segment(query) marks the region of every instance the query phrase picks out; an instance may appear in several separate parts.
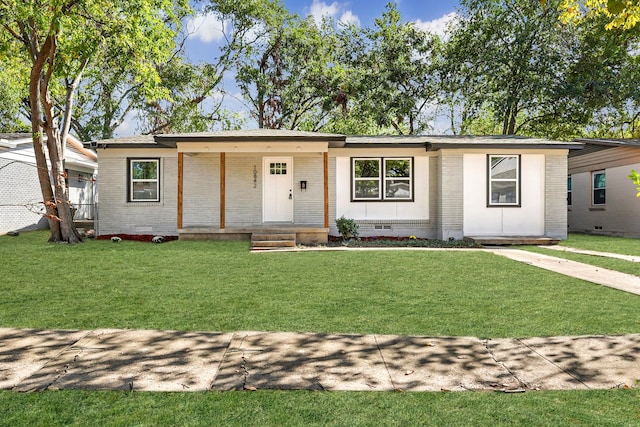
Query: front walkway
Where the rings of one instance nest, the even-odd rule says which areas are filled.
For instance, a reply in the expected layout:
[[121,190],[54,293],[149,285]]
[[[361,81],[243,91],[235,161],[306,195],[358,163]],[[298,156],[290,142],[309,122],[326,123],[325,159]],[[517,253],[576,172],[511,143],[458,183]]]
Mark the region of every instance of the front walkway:
[[[522,250],[506,248],[485,249],[495,254],[538,267],[583,280],[638,295],[640,295],[640,277],[592,265]],[[607,256],[599,252],[600,256]]]
[[551,249],[559,251],[575,253],[601,257],[613,258],[627,261],[632,262],[640,263],[640,256],[626,255],[608,252],[595,251],[562,246],[556,245],[551,246],[542,246],[546,249]]

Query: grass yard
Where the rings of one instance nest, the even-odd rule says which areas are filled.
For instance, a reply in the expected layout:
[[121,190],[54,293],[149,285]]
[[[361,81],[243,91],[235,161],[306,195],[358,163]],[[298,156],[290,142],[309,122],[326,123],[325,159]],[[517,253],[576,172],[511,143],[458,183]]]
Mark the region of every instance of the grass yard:
[[[129,328],[217,331],[247,330],[508,337],[640,333],[639,297],[573,279],[487,253],[472,251],[370,251],[251,254],[247,242],[171,242],[158,245],[135,242],[88,241],[76,246],[47,244],[45,232],[33,232],[14,237],[1,236],[0,327],[62,328],[66,329]],[[640,425],[640,393],[639,389],[577,392],[532,392],[520,395],[481,393],[378,393],[279,391],[208,393],[141,393],[62,391],[27,394],[0,391],[0,425],[446,425]]]
[[89,241],[75,246],[47,244],[45,233],[27,233],[17,237],[0,237],[0,251],[9,262],[3,263],[3,279],[0,283],[0,325],[6,327],[83,329],[102,328],[133,328],[214,331],[256,330],[279,331],[504,337],[631,333],[640,331],[639,298],[618,291],[587,283],[487,253],[472,251],[376,251],[269,253],[248,253],[248,242],[171,242],[158,245],[138,242]]
[[536,392],[520,394],[475,393],[467,392],[453,393],[331,392],[284,391],[181,393],[144,393],[65,391],[24,394],[0,391],[0,424],[14,427],[25,426],[87,426],[91,425],[132,426],[348,426],[539,426],[636,426],[640,424],[640,392],[636,389],[627,390]]
[[584,234],[570,233],[567,240],[561,242],[560,244],[564,246],[603,252],[610,252],[627,255],[640,255],[640,239],[591,235]]

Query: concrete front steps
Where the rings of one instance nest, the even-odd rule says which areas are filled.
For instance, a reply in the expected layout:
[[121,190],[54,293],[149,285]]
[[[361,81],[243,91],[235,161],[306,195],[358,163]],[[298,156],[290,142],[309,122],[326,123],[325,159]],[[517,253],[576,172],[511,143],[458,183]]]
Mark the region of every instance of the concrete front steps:
[[252,233],[251,238],[251,251],[259,251],[278,250],[296,248],[296,233],[285,233],[283,232],[279,233],[273,232],[271,233]]

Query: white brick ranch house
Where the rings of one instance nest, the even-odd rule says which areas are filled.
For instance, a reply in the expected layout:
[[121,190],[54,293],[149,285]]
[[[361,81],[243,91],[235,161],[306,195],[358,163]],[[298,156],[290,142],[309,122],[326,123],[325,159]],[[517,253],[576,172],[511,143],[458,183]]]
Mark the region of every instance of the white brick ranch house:
[[251,130],[130,137],[98,141],[92,145],[98,149],[100,173],[99,181],[100,201],[96,230],[99,235],[124,234],[146,234],[215,239],[250,238],[251,234],[272,229],[286,229],[297,234],[300,243],[324,243],[330,235],[339,235],[334,221],[341,216],[357,220],[361,236],[411,236],[447,240],[468,237],[532,236],[565,239],[567,234],[567,158],[569,149],[580,148],[582,144],[516,137],[414,136],[351,136],[280,130]]

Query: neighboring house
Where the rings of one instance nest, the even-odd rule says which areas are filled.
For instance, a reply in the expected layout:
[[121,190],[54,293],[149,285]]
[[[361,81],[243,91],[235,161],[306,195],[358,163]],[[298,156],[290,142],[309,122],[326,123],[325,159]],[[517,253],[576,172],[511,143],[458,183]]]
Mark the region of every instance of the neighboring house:
[[204,133],[129,137],[98,141],[100,172],[100,200],[97,230],[99,235],[130,234],[178,235],[184,239],[215,239],[248,238],[251,234],[275,228],[295,231],[300,243],[326,243],[328,235],[338,235],[335,220],[342,216],[357,220],[361,236],[412,236],[447,240],[481,236],[534,236],[564,239],[567,234],[566,179],[568,150],[582,144],[513,137],[406,136],[348,137],[341,135],[290,131],[253,130]]
[[[31,136],[25,133],[0,133],[0,235],[12,231],[48,228],[48,222],[43,215],[44,209]],[[65,160],[69,198],[76,210],[75,220],[89,220],[94,218],[94,185],[97,168],[97,157],[95,153],[83,147],[82,143],[71,135],[67,142]]]
[[640,198],[636,197],[637,191],[636,187],[628,177],[633,169],[640,172],[640,140],[614,140],[580,139],[576,141],[585,144],[583,150],[573,151],[569,154],[568,185],[568,231],[640,238]]

